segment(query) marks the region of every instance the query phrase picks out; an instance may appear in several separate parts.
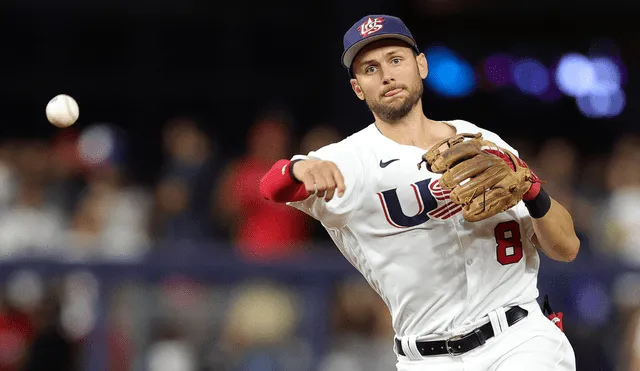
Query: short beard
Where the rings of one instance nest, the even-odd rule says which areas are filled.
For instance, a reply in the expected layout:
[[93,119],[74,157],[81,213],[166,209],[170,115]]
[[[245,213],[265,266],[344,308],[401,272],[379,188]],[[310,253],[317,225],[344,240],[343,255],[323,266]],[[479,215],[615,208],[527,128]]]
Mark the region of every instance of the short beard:
[[408,115],[409,113],[422,97],[424,89],[423,83],[420,79],[410,90],[410,94],[402,103],[399,107],[392,107],[377,100],[372,100],[366,99],[367,107],[382,120],[389,123],[398,121]]

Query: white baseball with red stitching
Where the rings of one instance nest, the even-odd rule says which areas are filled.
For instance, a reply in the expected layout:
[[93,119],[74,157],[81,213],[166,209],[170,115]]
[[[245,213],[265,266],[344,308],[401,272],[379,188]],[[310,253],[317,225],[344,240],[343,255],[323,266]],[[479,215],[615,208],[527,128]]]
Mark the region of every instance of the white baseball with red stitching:
[[75,99],[68,95],[64,94],[60,94],[51,99],[47,105],[46,110],[46,115],[49,122],[57,127],[64,128],[69,126],[75,123],[79,116],[79,108]]

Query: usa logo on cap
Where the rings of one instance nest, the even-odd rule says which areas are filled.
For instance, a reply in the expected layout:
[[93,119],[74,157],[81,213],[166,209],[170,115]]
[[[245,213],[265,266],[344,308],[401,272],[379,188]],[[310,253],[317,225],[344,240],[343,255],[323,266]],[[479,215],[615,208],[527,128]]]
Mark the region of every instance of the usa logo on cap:
[[360,33],[361,37],[366,37],[378,31],[379,31],[383,28],[384,18],[378,17],[373,19],[370,17],[357,28]]
[[363,17],[354,23],[345,33],[343,39],[344,50],[342,56],[342,63],[345,68],[350,71],[353,60],[358,52],[367,45],[372,42],[386,38],[394,38],[404,41],[418,53],[420,52],[412,35],[404,23],[400,18],[388,15],[380,14],[372,14]]

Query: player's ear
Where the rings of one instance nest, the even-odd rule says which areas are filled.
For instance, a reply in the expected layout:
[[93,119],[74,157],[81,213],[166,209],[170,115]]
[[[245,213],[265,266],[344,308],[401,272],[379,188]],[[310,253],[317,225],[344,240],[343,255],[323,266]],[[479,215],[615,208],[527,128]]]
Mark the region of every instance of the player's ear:
[[423,80],[427,77],[428,73],[428,65],[425,54],[424,53],[420,53],[420,54],[416,56],[416,60],[418,67],[419,73],[421,77]]
[[358,83],[357,79],[353,78],[350,81],[352,88],[352,89],[356,95],[360,100],[364,100],[364,95]]

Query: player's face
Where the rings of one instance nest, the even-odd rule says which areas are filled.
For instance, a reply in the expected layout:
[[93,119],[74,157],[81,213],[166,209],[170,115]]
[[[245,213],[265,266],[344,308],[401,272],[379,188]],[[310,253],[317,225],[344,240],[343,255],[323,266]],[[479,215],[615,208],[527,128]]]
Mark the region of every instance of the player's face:
[[401,41],[390,39],[372,43],[359,52],[353,64],[353,70],[355,77],[351,82],[353,90],[360,99],[365,100],[371,111],[383,120],[390,122],[396,121],[407,115],[421,99],[423,92],[423,81],[427,74],[427,64],[423,53],[416,56],[412,49]]

